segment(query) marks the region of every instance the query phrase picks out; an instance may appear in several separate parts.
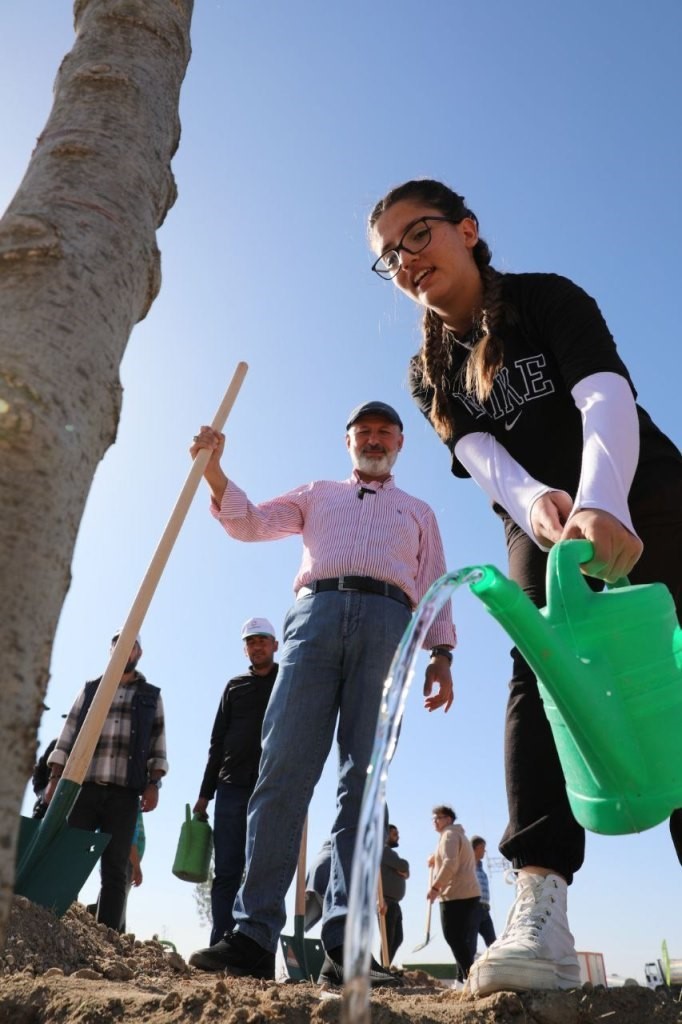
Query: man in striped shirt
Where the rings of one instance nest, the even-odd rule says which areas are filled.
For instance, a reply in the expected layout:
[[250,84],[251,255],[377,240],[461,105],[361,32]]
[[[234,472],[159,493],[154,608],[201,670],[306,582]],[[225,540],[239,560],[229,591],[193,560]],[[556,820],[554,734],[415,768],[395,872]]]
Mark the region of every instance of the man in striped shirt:
[[[235,930],[214,946],[194,953],[189,963],[204,970],[227,970],[229,974],[273,978],[276,946],[286,919],[284,900],[295,870],[302,827],[312,793],[330,750],[338,720],[339,773],[336,820],[333,826],[330,880],[325,895],[321,935],[326,954],[320,981],[342,984],[344,931],[353,852],[366,771],[370,761],[383,684],[394,653],[415,606],[432,583],[446,571],[442,542],[434,514],[427,504],[396,487],[391,470],[403,445],[402,421],[392,406],[376,401],[359,406],[348,416],[346,442],[354,472],[344,481],[316,481],[257,505],[221,470],[224,435],[203,426],[189,451],[193,458],[203,448],[212,452],[204,474],[211,492],[211,512],[232,538],[244,541],[274,540],[300,533],[303,541],[303,559],[294,583],[296,601],[286,616],[280,669],[263,725],[263,750],[258,781],[248,808],[246,874],[234,906]],[[432,650],[424,686],[426,709],[448,708],[452,702],[451,659],[456,640],[449,604],[435,618],[424,644]],[[396,984],[396,977],[373,962],[370,977],[374,984]]]
[[[139,808],[145,813],[157,807],[162,777],[167,771],[164,712],[159,688],[149,684],[136,667],[142,653],[139,636],[134,644],[110,708],[82,787],[68,820],[70,826],[92,831],[98,828],[112,836],[101,857],[101,886],[97,907],[97,921],[115,930],[120,930],[127,894],[127,875],[129,856]],[[43,800],[49,803],[102,677],[85,684],[70,711],[56,745],[48,760],[51,775]],[[119,637],[116,632],[111,642],[112,650]]]

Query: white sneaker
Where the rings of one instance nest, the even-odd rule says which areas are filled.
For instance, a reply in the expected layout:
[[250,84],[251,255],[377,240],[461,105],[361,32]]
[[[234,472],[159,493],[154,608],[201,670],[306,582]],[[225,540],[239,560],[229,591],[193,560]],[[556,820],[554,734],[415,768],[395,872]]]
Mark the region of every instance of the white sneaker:
[[499,991],[518,991],[530,989],[560,989],[575,988],[581,985],[580,972],[573,937],[568,926],[566,910],[567,886],[565,881],[557,875],[542,876],[524,873],[518,875],[516,899],[511,909],[503,934],[471,966],[467,985],[472,994],[482,996]]

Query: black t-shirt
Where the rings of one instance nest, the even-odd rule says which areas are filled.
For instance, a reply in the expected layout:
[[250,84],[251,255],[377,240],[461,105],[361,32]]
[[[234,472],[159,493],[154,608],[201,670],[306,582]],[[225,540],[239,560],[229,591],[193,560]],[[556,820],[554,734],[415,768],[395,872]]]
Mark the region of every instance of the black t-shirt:
[[[451,390],[450,407],[455,426],[454,435],[448,446],[453,454],[451,471],[460,478],[470,475],[454,455],[455,443],[469,432],[489,432],[529,474],[543,484],[575,495],[580,477],[583,441],[581,416],[570,391],[582,379],[597,372],[613,372],[627,378],[636,399],[636,392],[596,302],[570,280],[554,274],[506,274],[503,278],[503,297],[507,314],[498,332],[503,344],[504,359],[488,399],[482,405],[465,390],[463,370],[471,348],[465,338],[461,344],[453,337],[452,369],[448,379]],[[673,443],[655,426],[643,408],[637,406],[640,428],[640,459],[630,495],[631,506],[641,488],[646,488],[659,473],[681,468],[682,458]],[[424,387],[419,358],[414,356],[410,365],[410,385],[413,396],[428,419],[432,392]]]

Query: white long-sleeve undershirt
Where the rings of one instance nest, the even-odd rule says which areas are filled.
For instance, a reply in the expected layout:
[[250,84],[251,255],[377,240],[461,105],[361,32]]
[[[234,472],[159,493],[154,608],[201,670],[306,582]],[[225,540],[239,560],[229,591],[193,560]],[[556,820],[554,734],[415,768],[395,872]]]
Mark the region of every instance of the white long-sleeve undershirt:
[[583,450],[580,480],[574,500],[573,512],[586,508],[601,509],[611,513],[632,533],[636,535],[628,506],[628,495],[636,471],[639,455],[639,424],[636,406],[630,385],[624,377],[612,372],[601,372],[589,376],[576,384],[571,392],[583,422]]
[[[628,506],[627,497],[636,469],[639,453],[639,427],[636,406],[630,386],[625,378],[613,372],[600,372],[582,379],[571,392],[583,421],[583,446],[580,479],[571,515],[583,508],[601,509],[612,514],[629,530],[635,534]],[[490,433],[478,432],[464,435],[455,445],[454,454],[489,498],[502,506],[519,526],[538,544],[531,525],[531,513],[534,502],[543,495],[558,489],[534,479]]]

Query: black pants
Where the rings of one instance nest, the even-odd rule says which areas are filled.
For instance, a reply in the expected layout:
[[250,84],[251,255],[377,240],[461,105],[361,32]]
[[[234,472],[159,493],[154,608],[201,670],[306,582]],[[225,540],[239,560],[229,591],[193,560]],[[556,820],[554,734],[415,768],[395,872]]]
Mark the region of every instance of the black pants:
[[[505,767],[510,821],[500,842],[500,852],[518,868],[531,864],[551,868],[570,882],[584,860],[585,832],[574,818],[567,797],[564,778],[549,723],[546,717],[534,674],[515,647],[512,651],[513,669],[507,712],[505,736]],[[643,555],[629,576],[630,583],[664,582],[674,597],[679,619],[682,608],[682,472],[672,474],[648,494],[640,496],[631,509],[634,525],[644,545]],[[513,521],[505,516],[504,521],[509,561],[509,576],[518,583],[539,608],[545,605],[545,578],[547,557]],[[682,862],[682,809],[671,815],[670,829],[678,859]],[[601,589],[600,581],[593,581],[594,589]]]
[[386,927],[389,958],[389,965],[393,962],[396,953],[403,941],[403,926],[402,911],[398,901],[385,897],[385,901],[387,908],[385,921]]
[[126,898],[127,872],[131,845],[137,819],[139,803],[139,793],[132,789],[113,785],[103,786],[93,783],[85,783],[67,820],[70,826],[92,831],[98,829],[112,836],[101,857],[101,887],[97,907],[97,920],[115,930],[120,929]]
[[452,952],[461,973],[460,980],[464,980],[468,976],[469,970],[473,962],[472,940],[476,933],[478,921],[480,898],[476,896],[471,898],[449,900],[440,902],[441,923],[444,937]]

